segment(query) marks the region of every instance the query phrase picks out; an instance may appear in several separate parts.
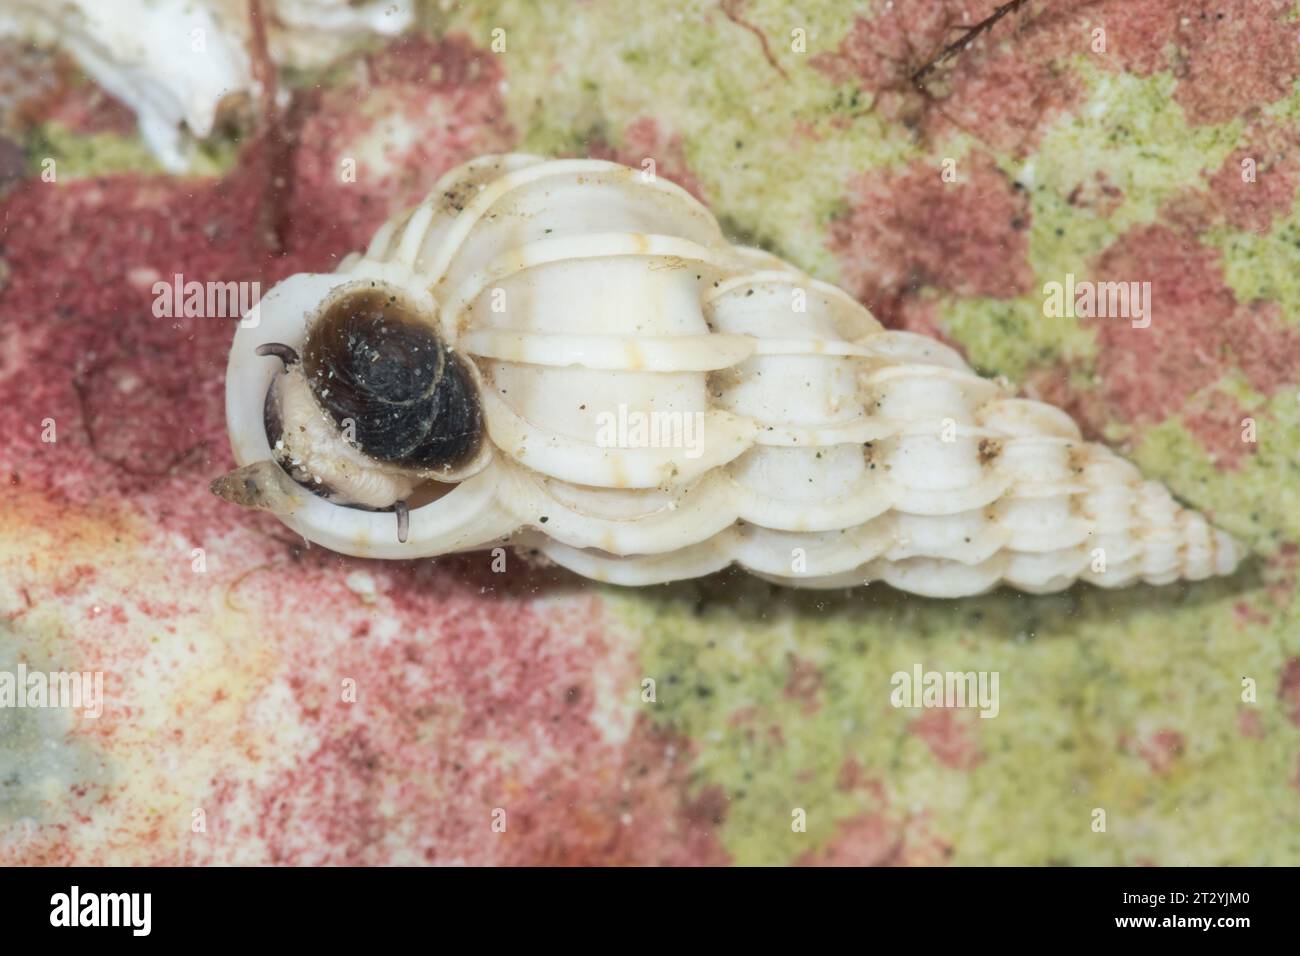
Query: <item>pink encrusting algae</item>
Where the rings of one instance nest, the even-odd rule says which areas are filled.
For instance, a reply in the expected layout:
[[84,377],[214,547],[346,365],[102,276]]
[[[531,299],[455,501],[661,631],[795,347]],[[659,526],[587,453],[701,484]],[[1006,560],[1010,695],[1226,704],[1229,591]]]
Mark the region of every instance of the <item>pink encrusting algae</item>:
[[942,172],[931,162],[919,162],[899,172],[878,170],[859,175],[850,186],[850,211],[830,224],[831,245],[841,264],[845,287],[868,305],[881,321],[892,325],[901,301],[926,286],[959,295],[1012,298],[1031,290],[1033,277],[1027,258],[1030,211],[1026,199],[985,154],[973,154],[955,161],[959,179],[949,188],[935,188]]
[[1102,390],[1112,414],[1126,421],[1159,421],[1179,411],[1194,393],[1214,383],[1222,373],[1222,364],[1226,358],[1243,373],[1251,385],[1266,396],[1300,379],[1300,331],[1285,323],[1275,302],[1240,303],[1224,281],[1219,252],[1191,235],[1163,224],[1135,227],[1104,252],[1098,264],[1098,274],[1121,277],[1151,277],[1151,299],[1167,319],[1137,330],[1128,323],[1095,320],[1103,379]]

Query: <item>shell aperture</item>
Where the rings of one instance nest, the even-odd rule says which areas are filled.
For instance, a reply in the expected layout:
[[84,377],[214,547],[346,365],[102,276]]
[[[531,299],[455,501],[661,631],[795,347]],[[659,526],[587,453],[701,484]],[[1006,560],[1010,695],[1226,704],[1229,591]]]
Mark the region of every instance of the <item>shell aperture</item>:
[[340,429],[353,422],[355,446],[364,454],[380,462],[413,469],[447,469],[470,458],[476,451],[483,431],[476,390],[461,359],[447,352],[432,327],[420,321],[397,295],[378,287],[355,291],[332,302],[314,324],[301,361],[313,396]]

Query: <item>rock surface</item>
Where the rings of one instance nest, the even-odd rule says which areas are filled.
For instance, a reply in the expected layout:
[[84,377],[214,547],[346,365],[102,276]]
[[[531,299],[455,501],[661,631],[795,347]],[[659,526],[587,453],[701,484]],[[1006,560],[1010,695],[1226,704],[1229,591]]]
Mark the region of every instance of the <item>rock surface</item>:
[[[665,18],[619,3],[581,6],[517,1],[422,13],[420,30],[323,73],[285,77],[294,96],[277,127],[232,128],[210,143],[205,174],[174,179],[151,168],[128,115],[58,58],[7,48],[0,87],[2,152],[0,197],[0,668],[104,672],[103,716],[53,709],[0,708],[0,863],[319,863],[1300,864],[1300,469],[1300,301],[1295,266],[1300,239],[1300,28],[1291,2],[1028,2],[915,80],[936,53],[993,12],[992,0],[785,6],[768,0],[696,2]],[[1059,405],[1260,555],[1237,577],[1188,586],[935,602],[870,587],[847,594],[791,594],[733,574],[672,587],[620,592],[488,553],[409,565],[346,559],[293,541],[273,519],[224,506],[206,484],[230,466],[221,395],[233,318],[156,313],[155,281],[273,282],[296,271],[326,271],[452,166],[479,153],[510,150],[644,160],[708,201],[730,231],[852,291],[887,324],[943,337],[979,367]],[[1043,286],[1077,279],[1151,282],[1152,323],[1045,317]],[[923,671],[999,673],[999,714],[891,706],[891,675]]]

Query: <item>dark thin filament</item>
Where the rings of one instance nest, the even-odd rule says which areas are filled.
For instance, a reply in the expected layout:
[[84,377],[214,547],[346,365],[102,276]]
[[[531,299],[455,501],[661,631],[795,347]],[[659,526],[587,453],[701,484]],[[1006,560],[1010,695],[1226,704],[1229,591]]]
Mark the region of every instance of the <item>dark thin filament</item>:
[[255,351],[260,356],[276,356],[287,367],[299,361],[298,353],[290,346],[280,343],[269,342],[258,346]]
[[409,508],[407,502],[398,500],[393,507],[397,517],[397,532],[399,543],[406,543],[409,530]]

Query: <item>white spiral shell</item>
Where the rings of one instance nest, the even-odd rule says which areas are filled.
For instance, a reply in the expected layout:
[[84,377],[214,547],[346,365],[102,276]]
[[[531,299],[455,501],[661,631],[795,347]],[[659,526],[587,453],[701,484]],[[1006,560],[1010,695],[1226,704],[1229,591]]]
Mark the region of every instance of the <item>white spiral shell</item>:
[[949,597],[981,593],[1003,582],[1035,594],[1063,589],[1079,578],[1109,587],[1231,574],[1244,554],[1240,545],[1103,446],[1084,441],[1068,415],[1048,405],[1015,397],[1004,384],[977,376],[954,350],[921,335],[885,329],[852,297],[763,252],[731,246],[708,210],[672,183],[611,162],[508,155],[481,158],[447,173],[422,205],[382,226],[364,256],[351,257],[336,274],[294,276],[270,291],[236,336],[229,365],[227,408],[235,456],[244,465],[272,458],[261,413],[280,366],[255,350],[268,341],[299,347],[320,304],[346,284],[389,283],[419,305],[447,345],[473,360],[489,442],[443,496],[411,508],[406,542],[394,534],[393,514],[338,505],[294,486],[270,508],[310,541],[356,556],[410,558],[509,544],[540,551],[556,563],[598,581],[637,585],[705,575],[732,563],[785,585],[838,588],[880,580],[915,594]]

